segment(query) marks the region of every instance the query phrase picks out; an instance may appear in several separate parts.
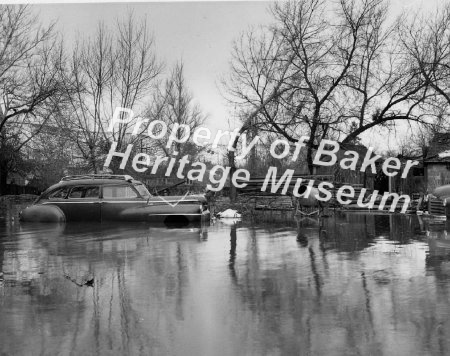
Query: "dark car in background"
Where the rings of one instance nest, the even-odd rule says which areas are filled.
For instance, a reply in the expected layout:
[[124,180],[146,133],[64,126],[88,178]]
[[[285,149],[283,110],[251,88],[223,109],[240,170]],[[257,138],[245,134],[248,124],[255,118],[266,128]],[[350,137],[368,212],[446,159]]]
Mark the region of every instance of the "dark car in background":
[[167,196],[151,195],[144,184],[127,175],[81,175],[63,177],[60,182],[47,189],[33,204],[22,211],[20,217],[21,221],[30,222],[94,221],[111,221],[164,222],[179,220],[189,223],[209,219],[209,213],[205,196],[199,195]]

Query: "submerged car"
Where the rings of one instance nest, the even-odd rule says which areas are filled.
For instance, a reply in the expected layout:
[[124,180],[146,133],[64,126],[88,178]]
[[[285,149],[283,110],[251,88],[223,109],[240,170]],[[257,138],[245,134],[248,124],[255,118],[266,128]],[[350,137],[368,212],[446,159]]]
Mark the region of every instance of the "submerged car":
[[27,222],[52,222],[75,221],[105,221],[170,222],[181,221],[187,223],[208,220],[210,215],[205,197],[201,195],[167,196],[152,195],[143,183],[134,179],[130,176],[124,175],[84,175],[80,176],[69,176],[62,178],[60,182],[47,189],[33,204],[22,211],[19,220]]

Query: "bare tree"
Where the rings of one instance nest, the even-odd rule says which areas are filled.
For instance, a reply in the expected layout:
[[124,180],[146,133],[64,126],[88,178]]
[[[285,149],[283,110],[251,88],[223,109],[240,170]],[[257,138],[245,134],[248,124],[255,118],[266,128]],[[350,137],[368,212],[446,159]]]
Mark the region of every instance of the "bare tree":
[[388,8],[384,0],[341,0],[336,4],[319,0],[302,0],[277,3],[271,8],[276,22],[273,26],[264,29],[264,35],[258,37],[251,32],[241,38],[234,49],[231,76],[226,86],[231,98],[248,117],[253,116],[252,120],[244,120],[242,133],[251,125],[258,125],[260,131],[274,132],[295,143],[300,136],[308,136],[307,161],[310,172],[313,168],[313,151],[323,138],[332,138],[348,144],[354,141],[363,133],[375,127],[392,128],[396,121],[423,122],[429,118],[424,114],[423,107],[431,98],[428,88],[428,81],[422,77],[403,50],[403,45],[398,36],[398,20],[388,24],[387,15]]
[[351,90],[346,91],[346,104],[348,118],[340,128],[339,138],[344,143],[352,142],[364,132],[375,127],[379,127],[391,130],[396,128],[395,123],[403,120],[409,124],[413,122],[426,124],[429,117],[424,112],[423,108],[432,96],[429,90],[429,82],[422,77],[405,52],[401,37],[400,27],[405,20],[405,16],[396,19],[389,25],[387,19],[388,7],[386,3],[380,1],[372,15],[367,19],[367,23],[361,34],[361,45],[357,50],[354,62],[344,84]]
[[[118,33],[115,47],[113,67],[113,83],[111,97],[113,103],[118,103],[122,107],[132,109],[137,111],[139,105],[144,105],[143,99],[147,98],[152,93],[151,89],[156,89],[157,82],[156,80],[162,72],[163,66],[156,58],[154,47],[154,39],[149,33],[145,19],[137,23],[133,13],[130,13],[124,22],[118,22]],[[133,120],[132,122],[119,125],[118,129],[113,132],[113,139],[118,142],[118,147],[128,144],[127,133],[128,128],[134,124]],[[111,116],[117,105],[111,105]]]
[[107,136],[105,127],[110,110],[108,98],[113,77],[113,56],[112,39],[104,25],[99,24],[95,36],[92,40],[84,42],[81,46],[79,41],[73,51],[70,68],[64,69],[67,74],[66,89],[70,104],[67,108],[66,114],[60,124],[70,131],[69,139],[74,142],[83,160],[88,164],[89,169],[97,174],[100,157],[105,148],[105,140]]
[[15,169],[17,163],[20,159],[20,151],[33,137],[39,133],[46,121],[52,117],[57,108],[61,93],[61,80],[58,69],[62,59],[62,53],[53,33],[53,24],[47,27],[40,26],[38,19],[27,6],[0,5],[0,20],[2,24],[0,31],[0,162],[0,195],[5,193],[8,172]]
[[[205,123],[206,118],[198,104],[195,103],[193,96],[190,92],[184,76],[184,64],[180,62],[175,65],[170,76],[154,95],[152,102],[149,106],[147,112],[147,116],[152,120],[162,120],[167,126],[168,132],[172,132],[176,127],[180,127],[177,133],[179,141],[186,141],[182,143],[176,142],[168,146],[168,133],[163,139],[157,140],[145,140],[145,144],[154,152],[158,152],[167,157],[173,156],[175,151],[177,156],[181,157],[187,154],[192,159],[196,157],[203,149],[190,142],[195,130]],[[182,127],[189,127],[186,130]]]
[[421,15],[415,14],[412,18],[402,22],[402,25],[399,30],[400,36],[405,52],[409,59],[412,67],[422,76],[422,80],[427,82],[430,88],[430,94],[433,98],[427,102],[426,110],[431,114],[436,116],[441,126],[440,130],[448,130],[448,116],[450,101],[450,4],[446,4],[438,9],[433,13],[426,13]]
[[[122,107],[138,112],[142,107],[144,98],[150,96],[156,84],[156,80],[162,69],[162,65],[157,61],[154,49],[153,39],[149,34],[145,20],[138,22],[131,12],[123,22],[118,21],[116,31],[111,34],[111,30],[100,23],[94,38],[90,40],[81,39],[74,50],[70,68],[70,76],[67,80],[66,90],[71,91],[70,97],[71,107],[67,114],[69,126],[74,130],[71,138],[76,144],[83,158],[88,164],[90,170],[96,173],[101,166],[102,155],[108,152],[109,142],[113,140],[117,142],[117,150],[125,147],[135,139],[130,134],[129,130],[135,123],[135,119],[127,123],[119,123],[111,133],[107,129],[116,107]],[[119,117],[124,121],[125,112]]]

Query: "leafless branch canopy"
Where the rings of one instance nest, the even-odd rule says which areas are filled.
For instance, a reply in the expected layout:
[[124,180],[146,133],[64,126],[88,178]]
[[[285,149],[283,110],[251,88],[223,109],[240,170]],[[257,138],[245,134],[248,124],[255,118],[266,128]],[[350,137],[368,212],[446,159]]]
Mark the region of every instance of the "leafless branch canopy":
[[243,34],[236,42],[233,51],[230,77],[224,83],[230,102],[237,106],[243,121],[243,132],[250,127],[256,127],[260,132],[273,133],[294,142],[301,136],[309,136],[308,164],[312,170],[312,151],[323,138],[332,138],[345,143],[356,142],[362,133],[376,127],[393,128],[397,121],[428,123],[443,115],[442,105],[436,105],[436,100],[446,100],[448,106],[447,87],[450,52],[449,41],[450,10],[448,6],[432,20],[425,19],[420,21],[412,17],[388,19],[388,3],[383,0],[341,0],[336,3],[319,0],[300,0],[275,3],[272,8],[275,25]]

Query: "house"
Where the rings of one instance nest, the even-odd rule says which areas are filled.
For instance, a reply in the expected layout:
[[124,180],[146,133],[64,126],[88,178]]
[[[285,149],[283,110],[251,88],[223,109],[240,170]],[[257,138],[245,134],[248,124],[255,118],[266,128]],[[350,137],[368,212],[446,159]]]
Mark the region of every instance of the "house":
[[450,133],[436,133],[431,141],[426,155],[424,159],[424,167],[426,186],[428,192],[432,192],[436,187],[447,184],[450,184]]

